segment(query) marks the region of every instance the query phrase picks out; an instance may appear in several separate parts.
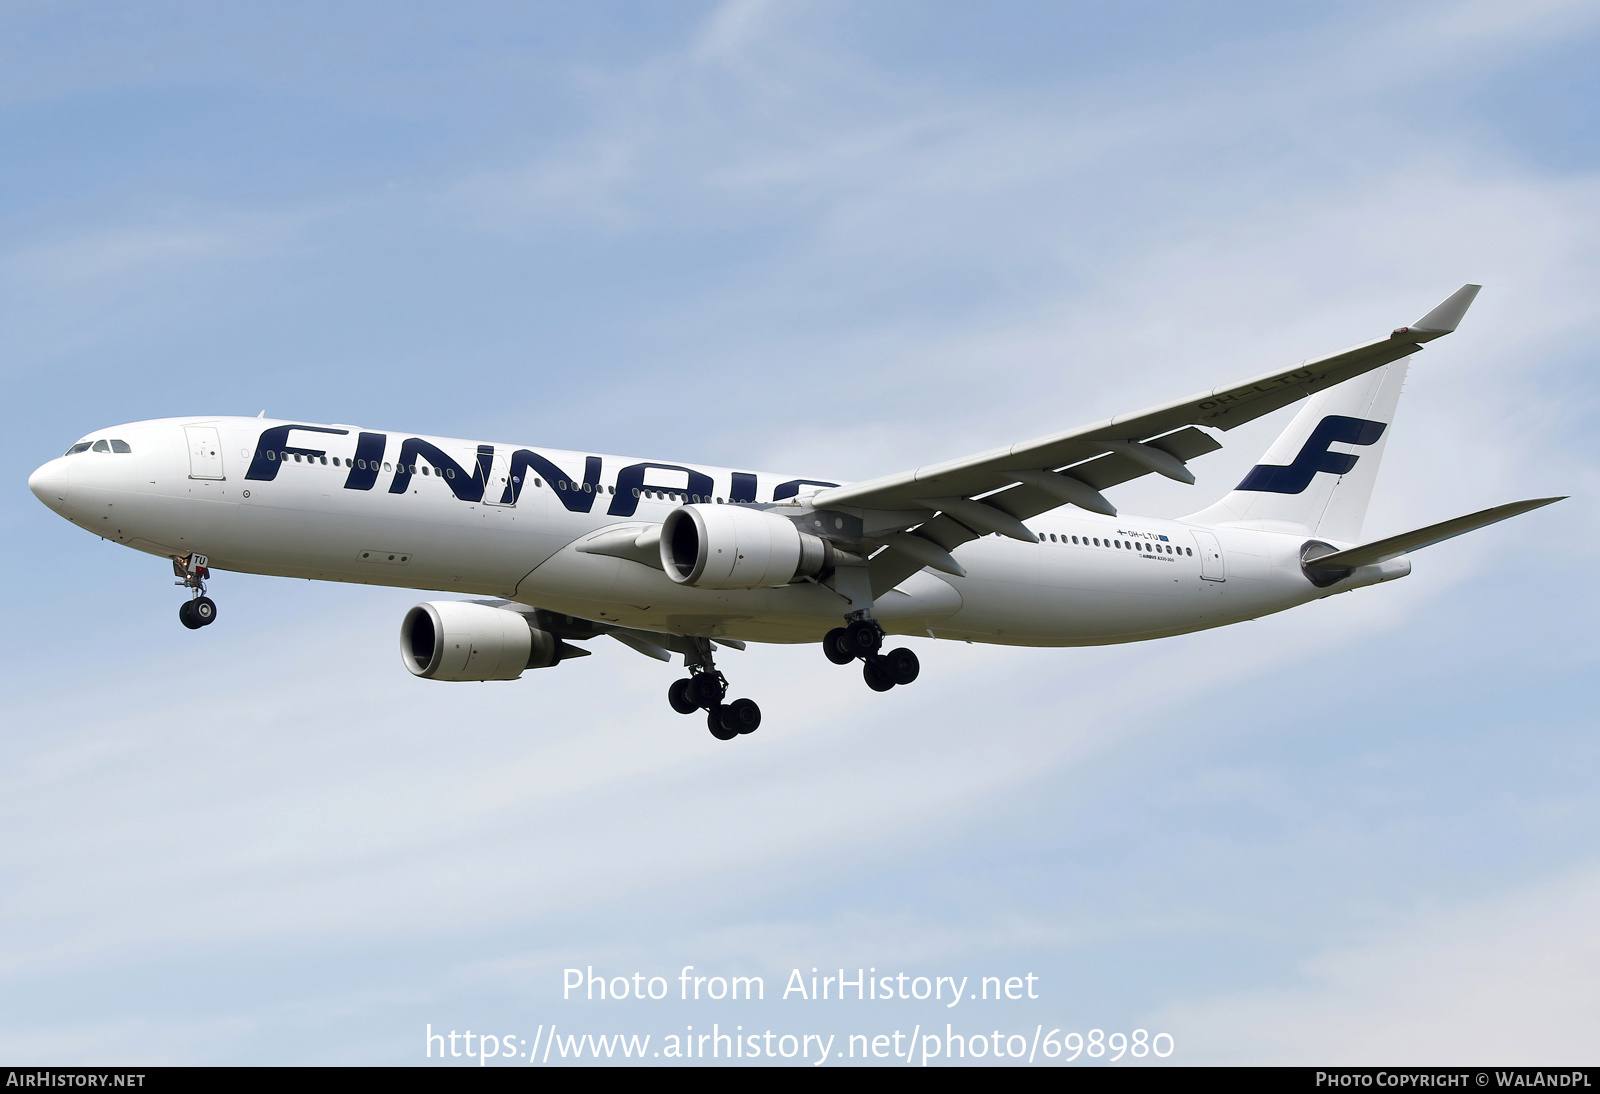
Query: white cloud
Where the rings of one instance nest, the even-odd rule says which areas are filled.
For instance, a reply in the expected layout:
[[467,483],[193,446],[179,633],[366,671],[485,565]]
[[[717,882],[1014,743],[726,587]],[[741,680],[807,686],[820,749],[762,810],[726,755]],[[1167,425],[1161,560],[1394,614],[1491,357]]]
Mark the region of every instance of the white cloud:
[[1169,1009],[1161,1019],[1179,1034],[1187,1063],[1460,1065],[1465,1066],[1521,1065],[1528,1066],[1593,1065],[1600,1014],[1600,937],[1593,928],[1600,916],[1600,868],[1586,866],[1556,880],[1457,909],[1416,912],[1366,944],[1332,949],[1302,963],[1298,986],[1187,1002]]

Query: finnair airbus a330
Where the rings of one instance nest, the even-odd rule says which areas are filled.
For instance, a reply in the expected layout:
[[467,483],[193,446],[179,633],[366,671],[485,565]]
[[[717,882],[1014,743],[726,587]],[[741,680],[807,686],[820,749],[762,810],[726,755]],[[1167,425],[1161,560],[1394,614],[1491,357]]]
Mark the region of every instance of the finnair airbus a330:
[[[204,589],[212,570],[409,587],[480,597],[417,604],[401,622],[402,661],[413,675],[441,681],[507,680],[590,652],[571,643],[608,635],[655,659],[681,655],[690,674],[670,685],[669,704],[683,715],[705,710],[711,734],[726,740],[758,728],[761,712],[751,699],[730,700],[713,649],[754,642],[818,642],[837,665],[861,661],[867,686],[882,692],[916,679],[919,659],[906,647],[882,652],[888,634],[1018,645],[1075,646],[1147,640],[1226,625],[1410,573],[1409,552],[1561,499],[1520,501],[1366,544],[1358,540],[1410,355],[1456,327],[1480,288],[1467,284],[1413,325],[1338,353],[1128,416],[869,481],[845,485],[803,477],[263,418],[202,417],[145,421],[93,431],[29,477],[30,489],[54,511],[93,534],[169,560],[189,595],[178,615],[190,630],[212,624],[218,611]],[[1178,520],[1120,514],[1104,491],[1151,472],[1193,484],[1186,462],[1222,447],[1214,436],[1305,398],[1310,400],[1240,485],[1215,504]]]

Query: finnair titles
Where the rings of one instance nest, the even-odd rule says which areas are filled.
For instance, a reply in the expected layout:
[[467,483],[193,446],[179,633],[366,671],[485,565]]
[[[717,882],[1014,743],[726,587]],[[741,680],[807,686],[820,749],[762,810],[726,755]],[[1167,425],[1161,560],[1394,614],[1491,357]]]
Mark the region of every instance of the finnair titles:
[[[452,595],[413,606],[401,622],[401,661],[414,676],[441,681],[508,680],[591,652],[579,644],[606,635],[655,660],[681,657],[687,672],[667,689],[674,711],[705,716],[710,733],[725,741],[757,729],[762,712],[750,698],[731,699],[716,655],[752,642],[817,643],[835,665],[859,663],[867,687],[884,692],[918,678],[918,657],[892,635],[1030,646],[1076,646],[1149,640],[1226,625],[1410,573],[1410,552],[1560,499],[1516,502],[1371,542],[1360,533],[1411,355],[1456,328],[1480,288],[1468,284],[1412,325],[1337,353],[1140,412],[943,463],[855,483],[635,457],[588,454],[296,421],[227,417],[154,419],[93,431],[30,476],[29,487],[51,509],[92,534],[168,560],[187,596],[178,616],[193,631],[218,617],[206,585],[215,570],[418,588]],[[1120,513],[1106,492],[1148,473],[1194,484],[1187,462],[1221,448],[1217,435],[1301,400],[1306,404],[1238,486],[1217,502],[1177,520]]]

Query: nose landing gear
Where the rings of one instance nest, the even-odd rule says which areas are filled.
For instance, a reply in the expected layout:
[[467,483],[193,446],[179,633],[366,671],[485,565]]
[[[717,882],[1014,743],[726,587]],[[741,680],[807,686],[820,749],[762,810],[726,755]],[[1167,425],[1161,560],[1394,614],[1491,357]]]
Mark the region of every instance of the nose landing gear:
[[204,555],[193,553],[173,558],[174,575],[180,579],[174,583],[191,591],[191,599],[182,603],[179,610],[180,622],[188,629],[199,629],[215,621],[217,609],[215,604],[205,593],[205,580],[209,577],[208,558]]
[[897,648],[886,654],[879,653],[885,639],[884,633],[875,620],[864,616],[851,620],[846,626],[829,630],[823,641],[824,653],[833,664],[846,665],[857,659],[863,661],[863,674],[866,684],[875,691],[884,692],[897,685],[909,684],[919,676],[920,664],[914,652],[907,648]]
[[730,740],[740,735],[754,732],[760,726],[761,714],[759,707],[753,700],[742,698],[723,704],[728,689],[725,677],[715,668],[710,639],[691,639],[696,651],[685,658],[692,676],[672,682],[668,692],[668,702],[677,713],[688,715],[704,709],[707,713],[708,730],[719,740]]

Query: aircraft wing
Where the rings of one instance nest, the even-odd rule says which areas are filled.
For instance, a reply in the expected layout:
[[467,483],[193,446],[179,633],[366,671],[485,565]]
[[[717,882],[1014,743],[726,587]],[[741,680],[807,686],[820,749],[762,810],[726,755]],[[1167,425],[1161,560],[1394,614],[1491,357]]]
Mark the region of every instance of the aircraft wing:
[[1113,516],[1116,510],[1100,491],[1152,472],[1191,484],[1194,480],[1184,463],[1222,446],[1197,426],[1226,431],[1422,349],[1422,344],[1454,331],[1481,286],[1465,285],[1413,325],[1399,328],[1384,337],[1274,372],[1135,413],[954,460],[820,492],[809,499],[814,507],[893,511],[925,518],[920,527],[910,533],[939,547],[948,566],[929,562],[924,549],[884,551],[873,558],[873,593],[883,592],[927,564],[955,574],[948,551],[961,543],[991,532],[1033,542],[1022,520],[1068,503]]

